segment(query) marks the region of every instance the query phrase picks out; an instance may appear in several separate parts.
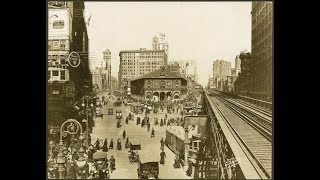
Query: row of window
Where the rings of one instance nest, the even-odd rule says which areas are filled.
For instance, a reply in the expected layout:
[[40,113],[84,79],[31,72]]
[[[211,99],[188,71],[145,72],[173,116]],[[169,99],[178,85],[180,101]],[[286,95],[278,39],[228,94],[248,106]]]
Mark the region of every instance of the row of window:
[[136,59],[141,58],[139,59],[151,58],[155,59],[156,58],[163,58],[163,56],[132,56],[134,57],[128,56],[122,56],[123,59],[134,59],[138,58]]
[[156,62],[142,62],[138,63],[137,61],[137,63],[133,62],[123,62],[122,65],[136,65],[134,66],[139,65],[161,65],[164,63]]
[[67,70],[48,70],[48,80],[51,81],[60,81],[60,80],[64,81],[68,81],[69,79],[68,80],[69,75]]
[[63,65],[66,64],[67,55],[48,55],[48,61],[51,62],[56,62]]
[[65,40],[60,39],[56,40],[48,40],[48,50],[69,50],[69,40]]
[[122,56],[136,56],[143,55],[141,56],[146,55],[159,55],[157,56],[162,55],[164,54],[161,52],[156,52],[158,53],[154,52],[152,53],[122,53]]

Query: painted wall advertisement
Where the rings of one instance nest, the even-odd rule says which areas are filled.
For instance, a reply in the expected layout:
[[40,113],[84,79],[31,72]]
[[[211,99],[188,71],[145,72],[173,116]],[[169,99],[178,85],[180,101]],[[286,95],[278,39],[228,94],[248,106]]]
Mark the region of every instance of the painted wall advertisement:
[[54,36],[68,36],[69,34],[69,14],[67,9],[50,9],[48,13],[48,31],[49,37]]

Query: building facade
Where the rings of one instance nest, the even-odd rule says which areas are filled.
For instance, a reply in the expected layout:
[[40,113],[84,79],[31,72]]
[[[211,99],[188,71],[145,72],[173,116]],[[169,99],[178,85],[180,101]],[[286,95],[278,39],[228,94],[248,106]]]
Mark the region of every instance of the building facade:
[[103,74],[102,69],[101,69],[97,67],[92,71],[92,82],[95,87],[97,88],[95,89],[101,89],[99,90],[103,89]]
[[272,100],[272,40],[273,24],[272,26],[273,18],[273,6],[272,2],[260,2],[252,2],[252,9],[251,13],[252,19],[252,63],[250,69],[251,69],[252,93],[252,97],[266,100]]
[[131,96],[142,96],[145,100],[149,100],[155,102],[168,102],[174,100],[180,100],[181,96],[186,95],[187,93],[187,86],[188,80],[178,74],[173,73],[169,71],[164,67],[161,67],[161,69],[151,72],[140,77],[135,79],[131,80]]
[[105,78],[105,83],[103,88],[106,89],[111,89],[111,54],[110,49],[109,51],[108,49],[103,52],[103,63],[101,67],[103,67],[105,70],[106,77]]
[[195,60],[189,59],[191,60],[180,60],[178,61],[180,66],[180,74],[186,77],[190,78],[194,81],[198,81],[197,66],[197,64]]
[[175,61],[168,63],[168,65],[167,69],[171,72],[172,72],[176,74],[180,74],[180,67],[179,62]]
[[213,61],[213,79],[216,86],[219,90],[222,90],[223,88],[223,84],[226,79],[227,79],[227,76],[231,76],[231,63],[227,61],[223,60],[215,60],[217,61]]
[[[68,118],[73,118],[77,115],[73,108],[74,103],[78,101],[88,92],[92,91],[92,77],[89,69],[88,54],[88,38],[86,25],[83,18],[84,2],[78,1],[74,2],[64,1],[49,1],[48,4],[48,79],[48,125],[59,126]],[[78,67],[72,67],[69,63],[69,57],[72,52],[75,54],[79,55],[80,63]]]
[[159,37],[155,36],[153,37],[152,44],[152,50],[164,50],[168,57],[168,53],[169,47],[168,43],[166,39],[165,33],[161,33],[160,32]]
[[250,67],[252,62],[252,57],[250,52],[249,52],[244,51],[240,53],[239,57],[241,60],[241,71],[239,74],[234,86],[234,92],[240,95],[251,96],[252,92],[252,80],[251,82],[252,76]]
[[129,85],[130,80],[144,75],[146,74],[154,71],[160,69],[161,66],[166,66],[167,64],[167,55],[164,50],[147,50],[144,48],[139,49],[141,50],[122,50],[119,54],[120,58],[119,71],[118,76],[119,74],[118,81],[119,85],[122,90],[126,91],[129,86],[130,88],[130,83]]

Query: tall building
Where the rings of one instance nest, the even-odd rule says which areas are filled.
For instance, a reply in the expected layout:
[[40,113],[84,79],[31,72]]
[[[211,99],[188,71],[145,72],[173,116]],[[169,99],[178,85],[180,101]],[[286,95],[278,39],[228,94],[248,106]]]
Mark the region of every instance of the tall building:
[[157,36],[155,36],[153,37],[152,46],[152,50],[160,50],[160,45],[159,40]]
[[226,79],[227,81],[227,76],[231,76],[231,63],[227,61],[223,60],[215,60],[217,61],[213,61],[213,80],[215,84],[215,85],[218,89],[219,90],[223,90],[223,85],[225,81]]
[[102,66],[106,71],[106,77],[104,87],[104,89],[111,89],[111,53],[108,49],[103,52],[103,66]]
[[167,55],[164,50],[146,50],[146,48],[140,48],[140,50],[123,50],[119,52],[120,60],[118,76],[118,84],[122,90],[126,90],[130,86],[129,83],[130,80],[137,77],[142,76],[153,71],[160,69],[161,66],[166,66],[167,64]]
[[213,77],[214,79],[219,78],[225,79],[227,76],[231,76],[231,63],[227,61],[223,60],[215,60],[217,61],[213,61]]
[[237,55],[235,59],[235,69],[241,69],[241,58],[240,60],[239,55]]
[[168,43],[166,39],[165,33],[161,33],[160,32],[159,37],[155,36],[153,37],[152,44],[152,50],[165,50],[165,52],[167,55],[168,57],[168,51],[169,47]]
[[252,63],[250,69],[252,69],[252,96],[257,98],[261,98],[267,100],[272,100],[272,33],[273,29],[272,25],[273,17],[273,7],[272,2],[262,1],[263,2],[255,1],[252,4],[252,9],[251,13],[252,19]]
[[190,78],[194,81],[198,81],[197,64],[195,60],[190,60],[190,59],[188,60],[179,60],[180,70],[180,74],[186,77]]
[[[60,125],[68,118],[74,118],[77,112],[73,108],[74,103],[81,101],[81,98],[87,93],[92,92],[92,78],[89,66],[88,55],[88,37],[86,24],[84,20],[84,16],[83,12],[85,8],[83,1],[48,1],[48,80],[48,125]],[[70,59],[80,59],[80,64],[77,66],[73,66],[76,64],[69,64],[68,57],[73,57]]]
[[179,62],[175,61],[168,63],[167,68],[167,70],[176,74],[180,74],[180,67]]
[[101,68],[96,67],[92,72],[92,80],[93,86],[97,87],[97,89],[103,89],[103,73]]

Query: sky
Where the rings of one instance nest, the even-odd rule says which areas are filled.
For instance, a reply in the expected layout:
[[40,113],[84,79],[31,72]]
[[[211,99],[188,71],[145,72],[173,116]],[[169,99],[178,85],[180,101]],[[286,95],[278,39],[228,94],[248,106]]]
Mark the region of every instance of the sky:
[[198,65],[199,84],[206,85],[210,74],[212,78],[212,61],[219,59],[230,61],[234,68],[234,59],[241,51],[246,50],[251,51],[251,2],[85,2],[85,18],[87,21],[91,15],[88,28],[89,44],[89,56],[92,68],[100,65],[103,58],[103,51],[109,49],[112,55],[111,60],[112,75],[118,78],[119,62],[119,52],[122,50],[136,50],[142,48],[152,49],[152,38],[160,33],[165,33],[169,46],[169,56],[168,61],[179,59],[194,59]]

